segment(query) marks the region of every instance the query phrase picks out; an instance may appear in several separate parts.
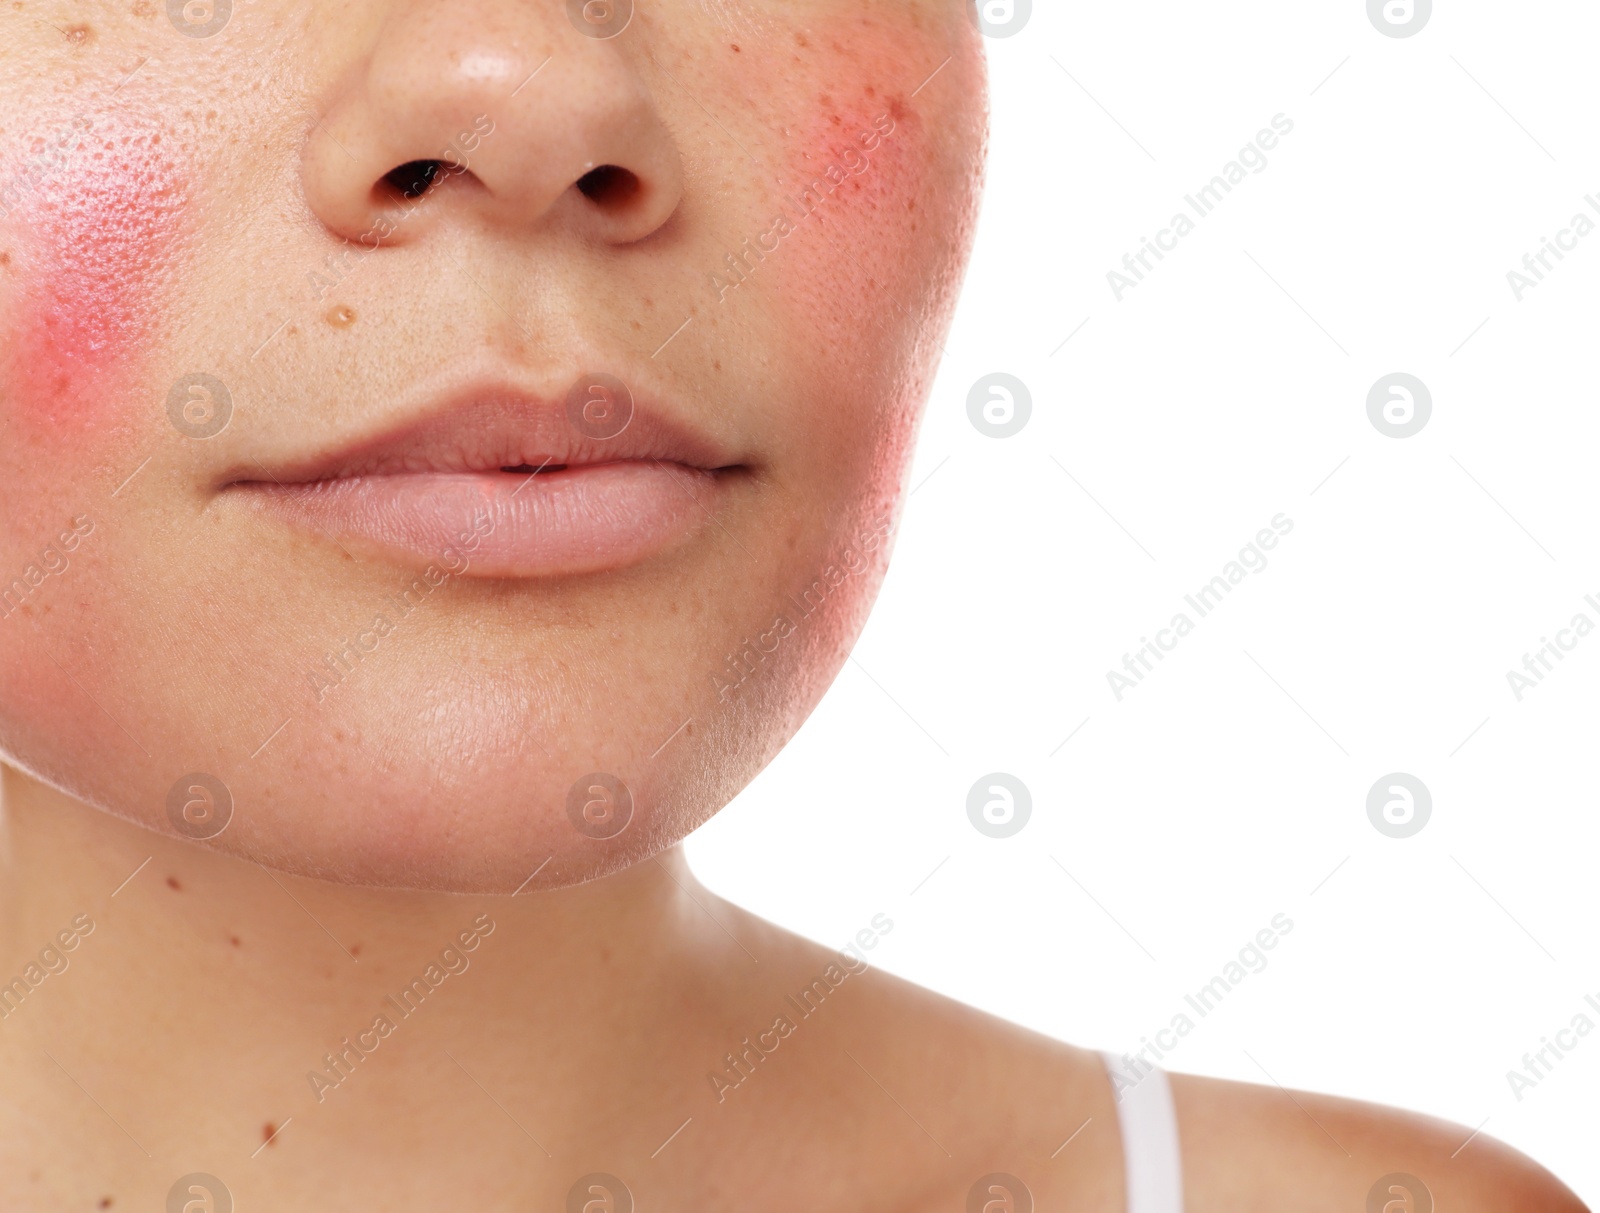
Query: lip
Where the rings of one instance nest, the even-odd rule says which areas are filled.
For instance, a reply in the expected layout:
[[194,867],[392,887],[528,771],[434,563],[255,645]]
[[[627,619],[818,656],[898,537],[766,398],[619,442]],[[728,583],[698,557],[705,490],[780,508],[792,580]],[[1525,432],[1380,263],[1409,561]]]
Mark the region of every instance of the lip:
[[[479,383],[411,412],[409,420],[374,434],[360,435],[319,451],[266,463],[250,460],[223,474],[218,490],[282,522],[346,548],[423,570],[432,565],[454,576],[525,579],[606,572],[642,562],[686,541],[715,519],[729,475],[746,466],[715,439],[624,393],[610,398],[615,408],[597,424],[564,399],[535,394],[501,383]],[[618,386],[609,376],[589,376],[578,383],[601,380]]]

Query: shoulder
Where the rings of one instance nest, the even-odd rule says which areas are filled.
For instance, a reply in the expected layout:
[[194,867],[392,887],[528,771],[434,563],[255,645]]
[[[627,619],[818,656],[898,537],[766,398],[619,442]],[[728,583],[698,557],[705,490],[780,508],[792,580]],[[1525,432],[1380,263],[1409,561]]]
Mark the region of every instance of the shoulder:
[[1542,1167],[1494,1138],[1442,1120],[1350,1099],[1176,1074],[1171,1079],[1183,1150],[1187,1213],[1248,1213],[1293,1207],[1306,1213],[1344,1213],[1365,1209],[1375,1213],[1581,1213],[1587,1206]]
[[[978,1187],[1016,1180],[1031,1193],[1035,1208],[1081,1207],[1119,1211],[1125,1207],[1119,1114],[1110,1077],[1097,1053],[1065,1044],[862,964],[840,975],[824,1001],[795,1010],[797,1032],[785,1046],[795,1066],[739,1095],[751,1111],[772,1100],[762,1130],[776,1124],[830,1146],[830,1170],[878,1175],[908,1209],[961,1207]],[[1172,1073],[1170,1079],[1179,1126],[1186,1213],[1575,1213],[1585,1213],[1582,1202],[1542,1167],[1492,1137],[1447,1122],[1365,1102]],[[838,954],[762,925],[763,1006],[785,991],[814,987],[808,976],[840,962]]]

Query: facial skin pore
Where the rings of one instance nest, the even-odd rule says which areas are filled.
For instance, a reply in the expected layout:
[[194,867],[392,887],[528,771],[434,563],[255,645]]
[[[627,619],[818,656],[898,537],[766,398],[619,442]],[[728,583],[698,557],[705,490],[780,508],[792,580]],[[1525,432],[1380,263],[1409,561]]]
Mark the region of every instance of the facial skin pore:
[[161,132],[150,124],[98,123],[76,114],[55,135],[59,184],[39,191],[22,206],[20,218],[33,229],[32,257],[19,267],[26,281],[13,334],[12,405],[31,430],[79,437],[116,423],[118,406],[129,406],[129,379],[142,345],[157,335],[150,293],[173,254],[183,212],[182,177],[161,146]]
[[[442,2],[327,4],[253,0],[212,38],[186,38],[152,5],[80,30],[49,4],[15,14],[0,106],[0,323],[9,337],[0,369],[0,589],[0,750],[12,764],[98,808],[168,833],[167,795],[183,777],[204,772],[228,788],[235,816],[209,847],[283,870],[360,884],[484,892],[564,885],[632,864],[678,840],[746,783],[807,716],[852,644],[884,570],[913,439],[970,240],[983,143],[982,56],[968,8],[955,0],[641,5],[621,37],[583,37],[559,5],[485,5],[464,16]],[[729,453],[694,535],[651,560],[591,576],[508,582],[472,576],[469,552],[441,552],[427,590],[400,607],[416,574],[333,534],[305,533],[248,508],[235,483],[410,420],[464,383],[510,381],[555,400],[591,368],[611,368],[639,398]],[[630,788],[636,815],[625,833],[602,844],[571,827],[568,790],[592,772],[611,773]],[[194,438],[171,418],[197,375],[224,386],[230,421],[216,436]],[[821,583],[827,603],[792,627],[729,696],[727,665]],[[93,525],[65,574],[36,577],[39,552],[78,517]],[[420,199],[400,196],[390,170],[429,158],[451,166]],[[632,173],[632,185],[589,197],[575,183],[602,163]],[[832,585],[841,558],[865,564]]]

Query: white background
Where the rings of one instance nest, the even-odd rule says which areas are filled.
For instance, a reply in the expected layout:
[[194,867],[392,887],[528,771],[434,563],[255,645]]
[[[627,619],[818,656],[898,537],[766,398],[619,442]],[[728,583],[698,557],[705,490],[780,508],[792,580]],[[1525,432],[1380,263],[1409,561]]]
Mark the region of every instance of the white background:
[[[1600,632],[1518,702],[1505,674],[1600,595],[1595,337],[1600,231],[1517,301],[1506,275],[1600,192],[1593,86],[1600,17],[1591,3],[1443,2],[1413,38],[1380,36],[1361,1],[1096,4],[1042,0],[1019,35],[990,42],[994,146],[976,255],[927,418],[894,565],[854,659],[797,739],[739,799],[690,841],[695,870],[721,894],[817,940],[839,945],[881,911],[896,923],[873,957],[887,971],[1083,1046],[1136,1048],[1280,911],[1295,929],[1168,1060],[1169,1068],[1354,1096],[1428,1111],[1510,1141],[1600,1205],[1600,1031],[1517,1101],[1505,1075],[1600,993],[1595,879]],[[1105,678],[1280,511],[1295,527],[1255,573],[1119,703]],[[1119,304],[1105,277],[1280,112],[1296,125],[1253,174]],[[1031,789],[1034,815],[1019,835],[995,841],[967,821],[967,789],[992,770],[1013,773]],[[1386,838],[1366,818],[1367,789],[1391,771],[1411,772],[1433,792],[1432,819],[1410,839]],[[1381,435],[1365,413],[1368,388],[1393,370],[1418,375],[1434,396],[1428,426],[1406,440]],[[1032,391],[1032,420],[1010,439],[984,437],[966,417],[968,388],[994,370],[1019,376]]]

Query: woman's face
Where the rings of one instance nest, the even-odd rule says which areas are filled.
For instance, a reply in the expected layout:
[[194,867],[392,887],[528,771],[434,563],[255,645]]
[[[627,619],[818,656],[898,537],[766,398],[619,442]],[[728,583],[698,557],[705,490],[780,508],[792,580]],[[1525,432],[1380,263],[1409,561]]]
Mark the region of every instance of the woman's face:
[[0,756],[108,812],[274,866],[340,881],[481,892],[569,883],[627,864],[676,841],[726,802],[794,732],[843,662],[882,575],[915,433],[971,238],[985,129],[981,43],[966,0],[240,0],[121,0],[113,5],[19,0],[0,8]]

